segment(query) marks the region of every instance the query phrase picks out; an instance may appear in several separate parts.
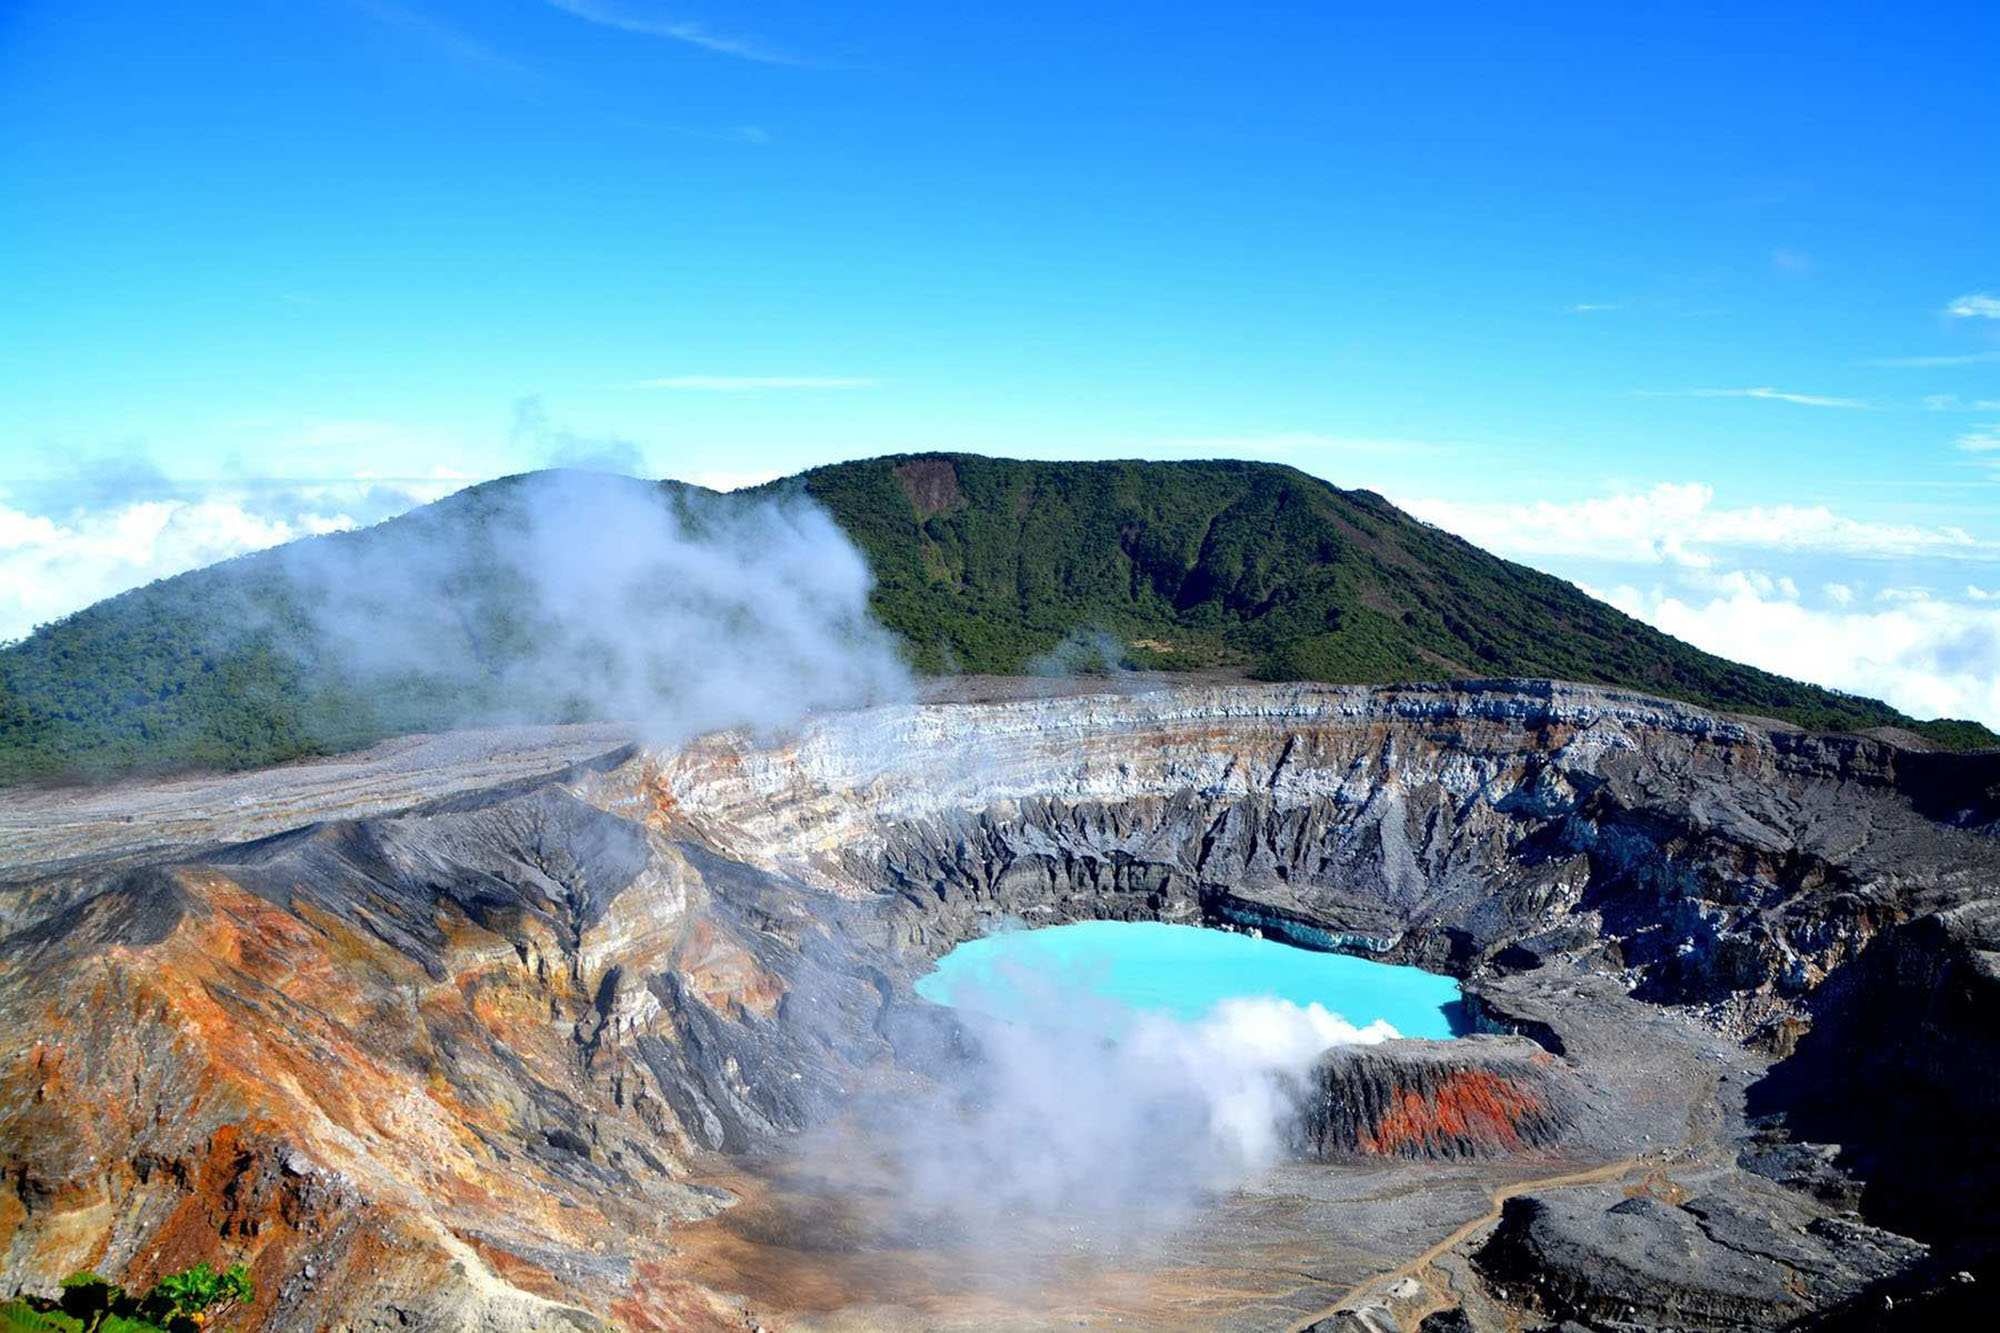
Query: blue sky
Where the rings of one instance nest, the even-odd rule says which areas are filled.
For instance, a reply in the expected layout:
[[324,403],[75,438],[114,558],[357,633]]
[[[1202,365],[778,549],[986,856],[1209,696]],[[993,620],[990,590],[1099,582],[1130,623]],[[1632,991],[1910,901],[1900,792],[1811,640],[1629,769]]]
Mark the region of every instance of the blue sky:
[[1931,711],[2000,714],[2000,437],[2000,12],[1993,5],[1734,7],[1249,6],[676,4],[621,0],[338,0],[170,6],[17,0],[0,18],[0,474],[0,638],[158,572],[318,527],[366,520],[457,482],[570,458],[723,483],[881,451],[946,447],[1035,456],[1266,456],[1384,492],[1422,515],[1585,585],[1705,646]]

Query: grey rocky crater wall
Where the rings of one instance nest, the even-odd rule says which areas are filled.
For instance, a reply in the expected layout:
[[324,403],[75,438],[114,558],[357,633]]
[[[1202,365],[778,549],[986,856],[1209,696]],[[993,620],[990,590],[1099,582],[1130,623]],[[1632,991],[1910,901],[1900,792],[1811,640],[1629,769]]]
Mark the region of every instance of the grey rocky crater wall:
[[2000,845],[1981,835],[1977,800],[1936,818],[1946,767],[1957,765],[1956,790],[1977,794],[1996,765],[1990,757],[1917,755],[1878,741],[1771,731],[1640,696],[1510,682],[1476,690],[1241,687],[879,712],[817,724],[794,746],[768,751],[724,740],[667,759],[663,777],[717,850],[854,900],[885,904],[894,943],[932,955],[1008,916],[1034,923],[1092,917],[1138,917],[1253,926],[1302,944],[1353,949],[1464,973],[1513,944],[1502,964],[1531,965],[1540,951],[1593,951],[1651,1000],[1709,1006],[1741,1033],[1797,1013],[1805,996],[1884,928],[1930,905],[1990,889]]

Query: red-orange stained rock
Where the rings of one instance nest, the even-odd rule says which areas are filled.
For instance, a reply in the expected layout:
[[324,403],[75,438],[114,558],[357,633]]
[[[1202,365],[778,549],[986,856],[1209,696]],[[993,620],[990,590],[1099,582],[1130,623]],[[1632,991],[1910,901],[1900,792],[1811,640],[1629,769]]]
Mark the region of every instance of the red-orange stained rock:
[[1361,1139],[1362,1150],[1385,1155],[1455,1140],[1471,1140],[1511,1151],[1522,1144],[1517,1122],[1523,1117],[1541,1111],[1544,1105],[1540,1097],[1505,1078],[1483,1071],[1464,1071],[1449,1075],[1431,1097],[1410,1089],[1400,1090],[1390,1107]]

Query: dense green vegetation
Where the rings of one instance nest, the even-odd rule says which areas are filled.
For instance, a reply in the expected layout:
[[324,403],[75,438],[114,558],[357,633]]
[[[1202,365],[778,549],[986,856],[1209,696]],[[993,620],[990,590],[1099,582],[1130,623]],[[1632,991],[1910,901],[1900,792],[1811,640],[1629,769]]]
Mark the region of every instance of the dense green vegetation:
[[254,1287],[246,1265],[238,1264],[219,1270],[204,1262],[162,1278],[144,1297],[135,1296],[91,1271],[74,1274],[61,1282],[62,1296],[53,1301],[21,1297],[0,1304],[0,1333],[193,1333],[216,1325],[232,1311],[255,1300]]
[[[1546,677],[1614,685],[1828,730],[1901,726],[1957,749],[2000,743],[1976,722],[1915,722],[1883,704],[1795,682],[1698,651],[1586,596],[1572,585],[1494,556],[1411,518],[1371,492],[1343,491],[1286,466],[1233,462],[1038,463],[925,454],[828,466],[759,489],[763,495],[804,490],[823,504],[866,554],[877,578],[872,605],[924,671],[1011,672],[1034,668],[1078,630],[1114,635],[1130,665],[1162,670],[1228,665],[1262,678],[1358,683],[1502,676]],[[551,719],[581,716],[579,699],[500,699],[500,679],[537,632],[492,552],[515,535],[545,473],[482,485],[362,533],[322,538],[155,584],[88,608],[0,652],[0,781],[97,776],[137,768],[251,765],[345,748],[400,731],[525,711]],[[372,569],[419,576],[440,595],[426,612],[439,657],[478,665],[475,674],[368,676],[320,632],[313,607],[328,596],[365,597]],[[338,550],[348,589],[298,579],[297,551]],[[414,613],[400,604],[381,608],[385,621]]]
[[1239,664],[1260,678],[1362,683],[1500,676],[1543,677],[1623,686],[1728,710],[1778,717],[1820,730],[1903,726],[1956,749],[1993,745],[2000,739],[1975,722],[1915,722],[1880,702],[1805,685],[1699,651],[1583,594],[1571,584],[1499,558],[1411,518],[1372,492],[1343,491],[1289,467],[1243,462],[1036,463],[939,455],[844,464],[806,472],[798,483],[830,509],[867,554],[877,577],[876,610],[927,670],[1019,671],[1079,626],[1101,628],[1123,639],[1131,662],[1152,668]]

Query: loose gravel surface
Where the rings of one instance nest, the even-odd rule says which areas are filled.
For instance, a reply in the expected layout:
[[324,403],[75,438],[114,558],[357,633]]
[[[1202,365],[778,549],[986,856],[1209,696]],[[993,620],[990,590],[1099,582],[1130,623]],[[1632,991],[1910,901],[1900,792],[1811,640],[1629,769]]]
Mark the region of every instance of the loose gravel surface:
[[456,794],[552,773],[614,750],[632,740],[631,728],[613,723],[490,729],[398,737],[362,751],[252,771],[133,779],[102,786],[0,788],[0,885],[42,878],[78,866],[159,861],[196,848],[251,840],[324,819],[368,817]]

